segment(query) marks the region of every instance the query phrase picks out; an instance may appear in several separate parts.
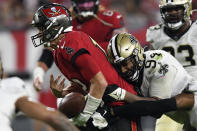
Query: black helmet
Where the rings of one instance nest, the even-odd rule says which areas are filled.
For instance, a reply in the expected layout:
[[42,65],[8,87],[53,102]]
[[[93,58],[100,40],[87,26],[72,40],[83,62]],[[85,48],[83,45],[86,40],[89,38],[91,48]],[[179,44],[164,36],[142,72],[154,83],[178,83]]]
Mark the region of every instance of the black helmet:
[[[66,29],[72,26],[72,20],[70,11],[65,7],[62,5],[54,3],[50,4],[47,4],[43,6],[40,7],[35,13],[33,18],[32,23],[33,26],[38,28],[40,32],[37,34],[31,37],[33,44],[36,47],[40,46],[40,45],[49,43],[49,42],[54,40]],[[38,40],[39,38],[39,42],[37,44],[36,40]]]
[[85,17],[92,16],[96,14],[97,14],[99,4],[100,0],[70,0],[72,1],[72,5],[75,13],[78,15]]

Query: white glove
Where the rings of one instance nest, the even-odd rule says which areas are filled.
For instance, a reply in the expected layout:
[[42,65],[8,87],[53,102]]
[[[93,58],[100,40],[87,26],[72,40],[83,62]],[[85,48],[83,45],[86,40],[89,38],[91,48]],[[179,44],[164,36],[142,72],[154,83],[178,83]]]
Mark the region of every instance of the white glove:
[[95,112],[91,117],[93,118],[93,121],[92,122],[94,126],[100,129],[102,129],[108,126],[108,122],[106,120],[99,112]]
[[34,88],[38,91],[40,91],[42,89],[44,84],[43,85],[44,81],[44,77],[45,73],[44,69],[40,67],[36,67],[34,70],[33,75],[33,82]]
[[103,99],[98,99],[94,97],[89,94],[88,93],[86,104],[84,109],[82,113],[81,113],[77,116],[72,119],[74,124],[77,126],[86,126],[86,123],[94,113],[100,104],[102,100]]

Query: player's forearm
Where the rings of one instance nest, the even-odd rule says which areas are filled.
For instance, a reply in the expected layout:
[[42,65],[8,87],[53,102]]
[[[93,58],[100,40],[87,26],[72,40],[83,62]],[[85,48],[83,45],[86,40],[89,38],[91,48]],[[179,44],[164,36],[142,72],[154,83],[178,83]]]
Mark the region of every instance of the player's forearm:
[[192,93],[184,93],[180,94],[176,96],[175,97],[177,105],[177,108],[182,110],[187,109],[191,109],[194,105],[194,94]]
[[141,100],[153,100],[153,101],[156,99],[147,97],[142,97],[132,94],[131,93],[126,91],[126,93],[124,99],[126,101],[130,103]]
[[130,118],[140,116],[147,116],[145,115],[157,116],[158,114],[162,114],[170,111],[174,111],[177,110],[176,103],[176,99],[174,98],[169,98],[171,99],[166,99],[155,101],[149,101],[145,100],[141,101],[137,101],[124,106],[118,107],[113,108],[114,115]]
[[94,97],[98,99],[102,99],[104,92],[107,86],[107,83],[102,73],[100,72],[98,72],[90,81],[91,84],[89,94]]
[[37,63],[37,67],[41,67],[44,71],[45,73],[48,69],[48,66],[43,62],[38,61],[40,62]]
[[47,124],[51,125],[52,127],[58,131],[79,131],[79,129],[78,129],[67,119],[66,119],[64,115],[60,113],[58,113],[54,115],[51,115],[51,118],[47,120]]

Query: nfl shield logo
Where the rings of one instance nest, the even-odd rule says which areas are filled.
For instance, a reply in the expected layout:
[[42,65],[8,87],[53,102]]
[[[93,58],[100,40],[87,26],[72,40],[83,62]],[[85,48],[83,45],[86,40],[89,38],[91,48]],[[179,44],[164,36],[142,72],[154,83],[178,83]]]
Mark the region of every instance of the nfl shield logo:
[[65,47],[66,53],[68,54],[72,54],[74,51],[74,49],[69,47]]

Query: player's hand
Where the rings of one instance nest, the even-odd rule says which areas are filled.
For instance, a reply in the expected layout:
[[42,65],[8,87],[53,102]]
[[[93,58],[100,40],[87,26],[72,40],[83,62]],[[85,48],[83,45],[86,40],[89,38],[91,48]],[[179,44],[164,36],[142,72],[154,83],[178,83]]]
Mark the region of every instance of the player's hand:
[[62,80],[59,84],[59,81],[61,77],[61,75],[59,75],[54,81],[54,78],[52,74],[50,76],[50,87],[53,94],[55,96],[58,98],[61,98],[65,96],[65,91],[63,90],[65,85],[64,83],[65,79],[66,78],[62,79]]
[[114,84],[112,85],[108,85],[106,89],[103,97],[103,101],[106,103],[110,103],[111,102],[124,100],[124,99],[126,92],[125,90]]
[[94,97],[89,94],[88,94],[86,98],[86,104],[84,108],[83,112],[82,112],[77,116],[73,118],[73,121],[76,126],[86,126],[87,121],[89,120],[91,116],[95,113],[96,110],[99,106],[102,100],[103,99],[98,99]]
[[33,76],[33,84],[34,88],[38,91],[41,91],[43,89],[44,83],[44,76],[45,72],[43,68],[41,67],[37,67],[34,69]]

